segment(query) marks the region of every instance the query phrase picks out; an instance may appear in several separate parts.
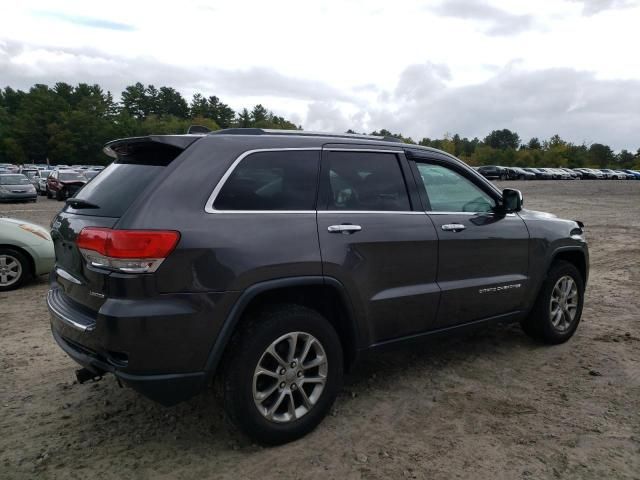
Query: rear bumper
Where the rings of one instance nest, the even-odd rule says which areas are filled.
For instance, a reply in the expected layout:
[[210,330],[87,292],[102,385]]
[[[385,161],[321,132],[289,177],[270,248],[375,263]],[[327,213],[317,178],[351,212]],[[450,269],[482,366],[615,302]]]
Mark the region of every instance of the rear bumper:
[[153,400],[165,405],[171,405],[190,398],[205,388],[213,372],[206,371],[207,361],[222,322],[217,320],[221,301],[228,297],[223,293],[213,293],[170,295],[162,295],[154,298],[130,300],[111,298],[106,300],[96,313],[72,300],[54,280],[47,298],[53,336],[59,346],[77,363],[97,374],[112,373],[127,385]]
[[188,399],[202,391],[206,383],[206,376],[204,372],[177,374],[153,375],[143,375],[129,374],[121,371],[107,360],[101,358],[97,353],[89,351],[61,336],[52,326],[52,333],[55,340],[62,350],[81,366],[100,376],[106,373],[112,373],[125,384],[147,397],[167,407]]

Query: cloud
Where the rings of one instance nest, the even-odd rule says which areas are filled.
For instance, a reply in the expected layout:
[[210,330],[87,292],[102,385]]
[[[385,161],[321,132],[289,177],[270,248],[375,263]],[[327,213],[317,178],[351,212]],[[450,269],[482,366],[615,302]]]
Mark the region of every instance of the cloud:
[[508,128],[517,131],[524,140],[533,136],[547,138],[556,133],[573,142],[604,142],[616,149],[626,148],[636,150],[640,145],[636,130],[640,122],[640,79],[617,80],[599,78],[591,72],[569,68],[549,68],[535,71],[527,70],[521,62],[510,62],[492,72],[487,80],[461,86],[454,82],[449,67],[440,63],[428,62],[412,64],[402,70],[388,88],[373,84],[360,84],[342,89],[321,81],[290,76],[269,68],[226,69],[210,67],[182,67],[159,62],[151,57],[119,58],[91,48],[57,48],[0,41],[0,69],[3,73],[0,86],[27,89],[36,83],[54,84],[59,81],[75,84],[82,82],[99,84],[117,98],[124,87],[138,81],[148,84],[173,86],[187,97],[197,91],[207,95],[216,95],[236,108],[262,101],[277,114],[285,114],[307,129],[343,132],[350,128],[359,132],[369,132],[383,128],[419,139],[423,137],[440,137],[447,132],[482,138],[493,129]]
[[108,20],[100,18],[71,15],[59,12],[43,11],[33,13],[37,16],[44,17],[86,27],[112,30],[119,31],[133,31],[137,29],[134,26],[127,24]]
[[429,8],[435,13],[442,16],[468,20],[480,21],[486,25],[486,33],[490,35],[499,36],[514,35],[530,29],[534,27],[534,18],[530,15],[518,14],[514,14],[490,5],[484,1],[472,0],[446,0],[439,5]]
[[[369,130],[383,128],[404,133],[418,139],[425,137],[439,137],[448,132],[470,137],[483,137],[493,129],[504,128],[515,130],[524,138],[535,136],[547,138],[556,133],[576,143],[606,142],[616,148],[638,148],[640,141],[637,136],[637,127],[640,123],[640,80],[600,80],[593,73],[565,68],[558,68],[535,71],[522,70],[512,64],[484,82],[460,87],[444,88],[435,94],[422,97],[401,95],[399,104],[390,104],[370,112]],[[409,85],[407,73],[416,69],[415,65],[407,68],[400,77],[405,91],[416,91],[421,87]],[[413,80],[418,83],[422,80],[417,77]]]
[[160,62],[151,57],[138,57],[126,58],[113,56],[98,50],[89,48],[61,48],[21,44],[16,42],[0,42],[0,69],[3,73],[0,87],[7,85],[17,88],[27,89],[35,83],[53,84],[59,81],[75,84],[80,82],[97,83],[117,96],[125,87],[138,81],[148,84],[172,86],[182,92],[200,91],[204,94],[241,97],[246,96],[276,97],[286,99],[302,99],[306,101],[349,101],[352,97],[323,82],[288,76],[267,67],[255,67],[244,69],[224,69],[206,66],[182,67]]
[[640,4],[637,0],[570,0],[583,5],[583,14],[587,16],[591,16],[607,10],[612,10],[636,7]]

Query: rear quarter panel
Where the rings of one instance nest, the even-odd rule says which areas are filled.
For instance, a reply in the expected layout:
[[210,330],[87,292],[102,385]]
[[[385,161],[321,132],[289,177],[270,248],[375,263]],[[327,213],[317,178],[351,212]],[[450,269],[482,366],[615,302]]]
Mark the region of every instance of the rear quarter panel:
[[205,208],[208,199],[220,179],[238,156],[249,149],[310,147],[309,140],[287,140],[285,144],[255,136],[213,136],[201,138],[169,165],[167,173],[146,198],[139,198],[115,226],[121,228],[179,230],[182,237],[177,248],[156,272],[159,292],[241,291],[260,281],[292,276],[321,275],[322,271],[315,213],[206,213]]

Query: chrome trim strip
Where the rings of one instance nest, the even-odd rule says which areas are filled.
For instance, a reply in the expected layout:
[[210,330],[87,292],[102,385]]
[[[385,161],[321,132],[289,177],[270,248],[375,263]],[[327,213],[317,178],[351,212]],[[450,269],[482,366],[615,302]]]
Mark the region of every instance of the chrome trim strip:
[[75,284],[80,285],[82,284],[82,282],[58,266],[55,271],[58,276]]
[[328,151],[352,152],[365,152],[382,153],[386,153],[401,154],[405,152],[400,149],[396,150],[382,149],[369,148],[371,149],[363,148],[354,148],[352,149],[348,148],[328,147],[324,147],[323,150]]
[[351,210],[318,210],[317,214],[390,214],[413,215],[425,215],[426,213],[422,211],[387,211]]
[[[426,211],[425,213],[429,215],[464,215],[468,216],[485,215],[489,215],[493,216],[496,215],[495,212],[467,212],[445,211]],[[512,217],[516,215],[515,213],[508,213],[503,215]]]
[[289,151],[320,151],[322,147],[302,147],[298,148],[272,148],[248,150],[239,155],[228,169],[220,180],[207,200],[204,209],[206,213],[315,213],[315,211],[297,211],[259,210],[255,211],[249,210],[217,210],[213,207],[216,198],[225,183],[234,170],[242,160],[253,153],[266,152]]
[[50,310],[62,321],[70,326],[83,332],[92,331],[94,327],[89,328],[88,326],[80,324],[81,323],[76,322],[63,314],[52,305],[51,298],[53,292],[50,290],[47,295],[47,304]]

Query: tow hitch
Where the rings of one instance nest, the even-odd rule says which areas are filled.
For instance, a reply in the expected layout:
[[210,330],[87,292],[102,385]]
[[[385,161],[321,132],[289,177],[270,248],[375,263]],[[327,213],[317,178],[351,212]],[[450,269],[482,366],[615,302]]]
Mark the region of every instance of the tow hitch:
[[97,373],[86,368],[83,368],[76,370],[75,374],[77,380],[80,385],[90,380],[98,381],[102,379],[102,374]]

